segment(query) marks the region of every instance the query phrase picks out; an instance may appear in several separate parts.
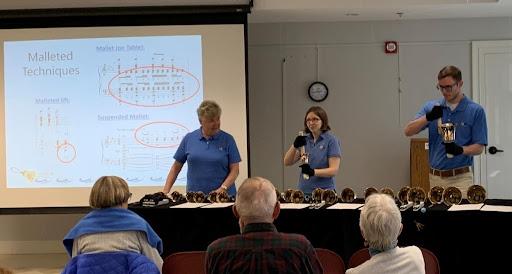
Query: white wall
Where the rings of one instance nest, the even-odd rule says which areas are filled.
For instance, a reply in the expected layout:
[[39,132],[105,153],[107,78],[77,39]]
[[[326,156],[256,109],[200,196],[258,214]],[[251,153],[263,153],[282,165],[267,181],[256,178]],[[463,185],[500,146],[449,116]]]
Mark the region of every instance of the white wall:
[[[328,83],[330,94],[327,100],[319,105],[327,110],[333,132],[341,139],[343,152],[340,172],[337,178],[338,191],[347,186],[354,188],[360,196],[364,187],[372,186],[379,187],[390,186],[396,191],[400,186],[409,184],[409,141],[402,133],[402,128],[426,99],[437,97],[438,93],[434,87],[438,70],[446,64],[454,64],[462,68],[466,94],[470,92],[470,41],[475,40],[489,40],[512,39],[512,20],[508,18],[489,19],[435,20],[344,23],[311,23],[249,24],[249,111],[251,174],[270,178],[280,189],[296,187],[297,168],[291,167],[284,168],[282,164],[284,149],[288,148],[301,126],[305,110],[314,103],[308,101],[306,90],[309,83],[317,79],[316,61],[318,61],[318,79]],[[83,214],[44,214],[40,215],[0,215],[0,254],[64,252],[60,240]],[[384,55],[382,43],[387,40],[399,41],[399,55]]]
[[[251,175],[269,177],[279,189],[296,188],[298,167],[283,167],[282,156],[301,128],[305,112],[309,106],[317,104],[326,109],[333,132],[341,139],[342,145],[341,169],[337,178],[337,191],[350,186],[360,197],[366,187],[390,187],[397,192],[403,185],[409,185],[409,139],[403,135],[403,128],[426,100],[441,97],[435,87],[438,71],[445,65],[455,65],[462,69],[465,93],[471,98],[471,41],[510,39],[512,35],[512,18],[480,18],[480,19],[393,21],[367,22],[254,24],[249,25],[249,73]],[[329,88],[329,97],[322,103],[311,102],[307,96],[307,86],[316,79],[325,82]],[[384,42],[389,40],[399,41],[399,53],[394,55],[384,54]],[[417,137],[426,137],[425,132]]]
[[0,215],[0,254],[28,254],[51,253],[66,253],[62,244],[62,240],[66,234],[84,214],[27,214],[25,215]]

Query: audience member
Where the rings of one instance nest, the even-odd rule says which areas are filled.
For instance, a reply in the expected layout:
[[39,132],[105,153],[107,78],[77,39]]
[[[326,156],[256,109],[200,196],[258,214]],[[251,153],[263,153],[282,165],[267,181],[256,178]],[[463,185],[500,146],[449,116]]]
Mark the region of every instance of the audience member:
[[78,255],[87,253],[110,252],[133,252],[143,254],[156,264],[161,272],[163,260],[160,255],[163,250],[162,242],[160,238],[145,220],[133,212],[128,209],[128,201],[131,196],[128,186],[125,180],[116,176],[103,176],[97,180],[91,190],[89,202],[93,210],[78,222],[69,232],[64,238],[63,243],[69,255],[73,257]]
[[385,194],[375,193],[367,197],[365,204],[360,213],[360,229],[365,242],[369,247],[371,258],[359,266],[347,270],[346,274],[371,274],[375,273],[384,274],[407,274],[414,273],[425,274],[424,262],[421,250],[417,246],[401,247],[397,247],[398,237],[402,229],[401,214],[395,202],[389,195]]
[[216,240],[207,247],[206,268],[207,273],[272,273],[276,274],[285,273],[323,273],[322,269],[314,248],[303,235],[279,233],[272,221],[278,217],[280,210],[280,205],[277,199],[275,189],[271,182],[261,177],[247,178],[238,190],[233,212],[238,219],[241,235],[230,236]]

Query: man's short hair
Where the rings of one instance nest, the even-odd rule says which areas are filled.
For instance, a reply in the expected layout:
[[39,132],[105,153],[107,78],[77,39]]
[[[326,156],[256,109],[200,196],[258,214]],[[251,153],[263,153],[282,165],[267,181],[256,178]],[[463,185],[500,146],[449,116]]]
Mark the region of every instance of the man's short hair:
[[460,69],[454,66],[449,65],[441,69],[438,74],[438,80],[440,80],[447,77],[452,77],[456,82],[460,82],[462,79],[462,74]]
[[267,179],[260,177],[252,177],[245,180],[238,189],[235,202],[235,206],[239,216],[255,222],[267,220],[272,217],[277,200],[275,189],[272,183]]

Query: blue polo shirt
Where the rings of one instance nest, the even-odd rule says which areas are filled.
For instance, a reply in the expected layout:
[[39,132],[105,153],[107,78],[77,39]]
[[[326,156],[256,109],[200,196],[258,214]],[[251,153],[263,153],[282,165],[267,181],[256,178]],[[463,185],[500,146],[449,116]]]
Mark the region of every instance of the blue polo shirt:
[[[201,128],[187,134],[181,142],[174,156],[175,160],[181,163],[187,162],[188,166],[187,175],[187,184],[186,191],[201,191],[206,194],[219,188],[229,173],[229,165],[240,162],[241,158],[234,139],[231,135],[221,130],[213,136],[207,139],[202,135]],[[235,195],[236,191],[234,183],[227,191],[230,196]]]
[[[331,157],[341,157],[341,145],[338,139],[328,131],[321,134],[315,144],[312,134],[306,135],[306,143],[305,150],[309,155],[309,164],[314,169],[327,168],[329,165],[328,159]],[[330,189],[335,190],[335,181],[334,177],[323,177],[313,176],[306,180],[305,180],[300,172],[299,179],[298,188],[306,194],[311,194],[315,188]]]
[[[443,98],[427,102],[416,115],[415,119],[420,117],[431,111],[435,105],[439,105],[444,106],[442,120],[443,123],[452,122],[455,126],[455,143],[460,146],[467,146],[473,144],[480,144],[486,146],[488,141],[487,136],[487,131],[486,116],[483,108],[478,104],[469,99],[465,95],[456,108],[452,111],[447,104],[446,100]],[[443,144],[441,135],[438,132],[438,122],[435,120],[428,123],[424,129],[428,126],[429,134],[429,162],[431,167],[436,169],[443,170],[451,169],[473,165],[473,156],[463,155],[459,155],[452,158],[447,158],[445,148]]]

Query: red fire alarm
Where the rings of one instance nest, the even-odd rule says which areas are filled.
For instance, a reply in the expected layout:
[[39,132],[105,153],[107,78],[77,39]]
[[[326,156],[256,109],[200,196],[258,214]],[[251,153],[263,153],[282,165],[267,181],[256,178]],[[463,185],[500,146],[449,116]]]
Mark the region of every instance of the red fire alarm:
[[388,54],[396,54],[398,51],[398,42],[394,41],[386,41],[385,44],[385,53]]

